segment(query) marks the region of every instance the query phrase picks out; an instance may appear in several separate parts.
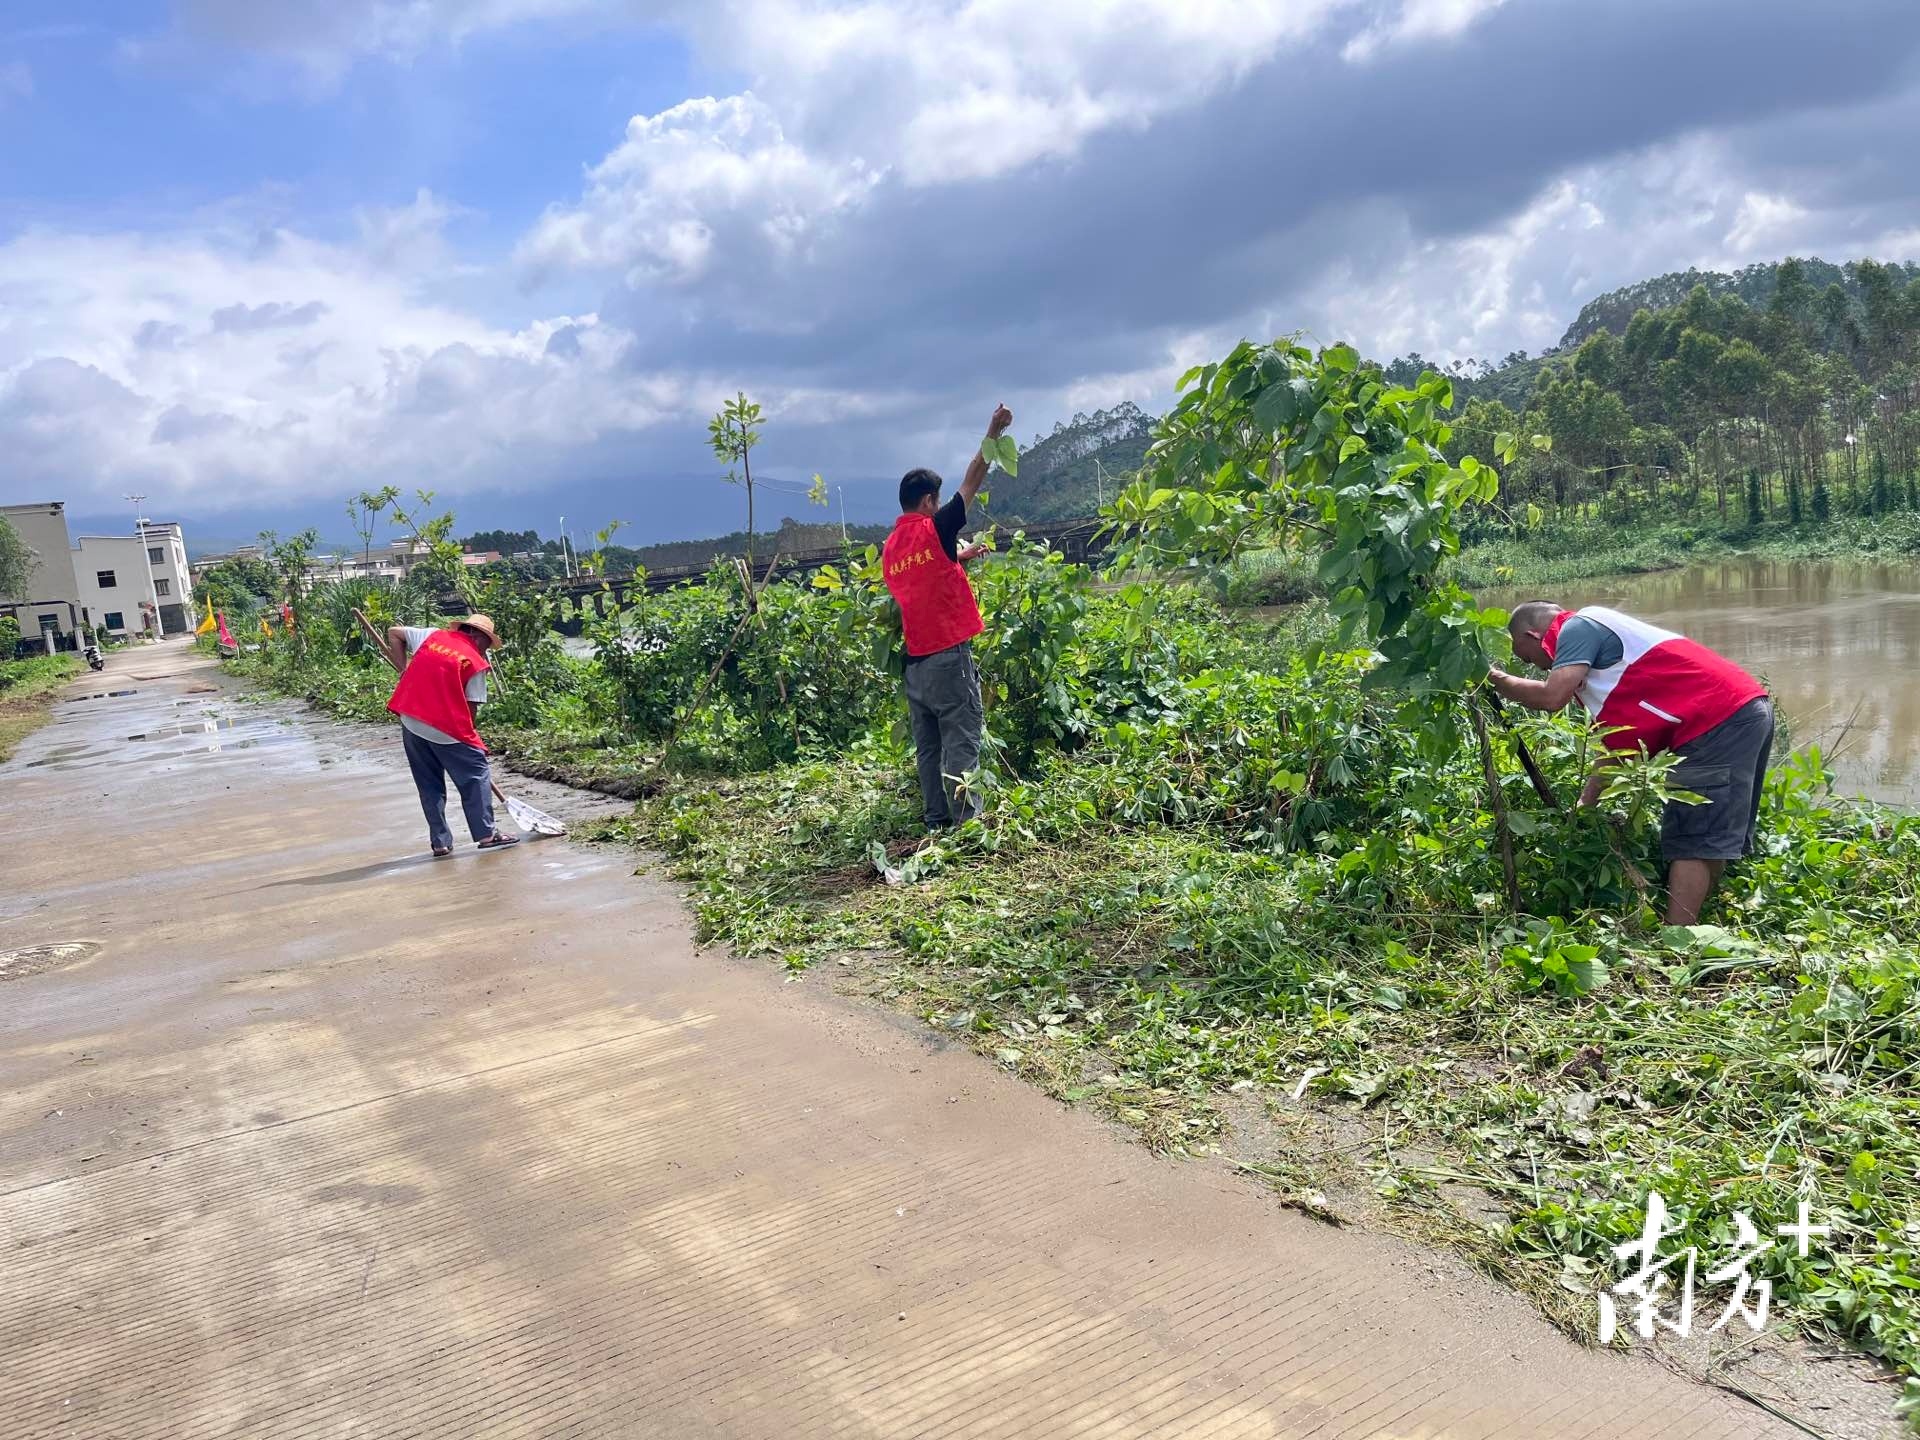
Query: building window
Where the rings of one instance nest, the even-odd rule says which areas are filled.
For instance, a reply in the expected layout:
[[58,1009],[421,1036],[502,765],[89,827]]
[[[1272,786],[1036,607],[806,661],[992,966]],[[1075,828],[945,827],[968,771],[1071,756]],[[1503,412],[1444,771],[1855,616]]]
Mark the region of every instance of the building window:
[[111,631],[125,629],[123,612],[106,612],[103,623],[105,628]]
[[157,594],[163,597],[170,595],[170,580],[166,578],[160,578],[155,581]]
[[96,579],[98,587],[102,589],[115,588],[117,584],[115,571],[111,570],[96,571]]
[[148,559],[151,563],[158,564],[164,563],[164,553],[162,549],[157,547],[149,547],[148,552]]

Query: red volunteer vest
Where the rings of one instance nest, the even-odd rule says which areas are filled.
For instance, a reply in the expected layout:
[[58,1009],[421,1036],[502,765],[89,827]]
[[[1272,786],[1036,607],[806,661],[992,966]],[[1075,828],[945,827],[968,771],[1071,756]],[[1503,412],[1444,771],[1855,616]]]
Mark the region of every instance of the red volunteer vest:
[[465,691],[468,680],[491,669],[489,663],[467,637],[451,630],[439,630],[425,639],[406,667],[386,707],[393,714],[414,718],[482,751],[486,748],[476,729]]
[[951,648],[981,633],[984,627],[970,583],[961,564],[947,557],[931,518],[918,513],[901,514],[883,547],[882,558],[886,583],[900,609],[907,652],[918,658]]
[[[1588,607],[1576,613],[1605,626],[1623,642],[1623,660],[1608,669],[1591,668],[1577,694],[1592,720],[1599,728],[1622,727],[1604,737],[1609,748],[1655,753],[1681,746],[1723,722],[1748,703],[1767,694],[1763,686],[1743,669],[1694,641],[1604,607]],[[1561,629],[1574,612],[1562,612],[1541,638],[1550,660],[1556,652]]]

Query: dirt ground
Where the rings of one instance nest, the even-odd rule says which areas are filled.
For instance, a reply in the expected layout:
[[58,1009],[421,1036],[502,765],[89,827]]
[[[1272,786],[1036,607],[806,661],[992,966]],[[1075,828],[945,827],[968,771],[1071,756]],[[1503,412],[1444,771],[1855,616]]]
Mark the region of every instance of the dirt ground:
[[[434,862],[396,740],[232,696],[206,661],[172,645],[125,654],[78,682],[0,774],[0,1257],[0,1432],[10,1437],[765,1436],[1781,1437],[1802,1433],[1640,1357],[1580,1350],[1501,1289],[1390,1237],[1320,1225],[1217,1166],[1166,1161],[887,1011],[694,946],[677,892],[616,852],[552,840]],[[533,803],[579,818],[614,803],[520,781]]]

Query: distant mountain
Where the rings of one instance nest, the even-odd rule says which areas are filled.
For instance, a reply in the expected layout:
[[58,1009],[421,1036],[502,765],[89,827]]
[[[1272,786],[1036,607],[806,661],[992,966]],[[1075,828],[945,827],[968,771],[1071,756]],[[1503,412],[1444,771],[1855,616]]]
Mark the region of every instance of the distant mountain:
[[989,482],[989,513],[1003,524],[1021,520],[1035,522],[1093,515],[1101,498],[1111,499],[1142,464],[1156,420],[1129,400],[1107,410],[1075,414],[1070,422],[1057,423],[1050,435],[1038,436],[1021,452],[1018,477],[996,473]]

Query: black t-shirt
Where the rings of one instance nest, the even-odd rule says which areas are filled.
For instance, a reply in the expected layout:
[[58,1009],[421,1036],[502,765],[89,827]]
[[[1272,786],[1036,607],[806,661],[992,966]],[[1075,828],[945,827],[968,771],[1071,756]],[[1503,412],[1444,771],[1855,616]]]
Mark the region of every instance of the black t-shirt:
[[964,497],[957,492],[937,510],[933,518],[934,525],[944,551],[948,558],[957,562],[958,539],[967,519],[967,509]]

